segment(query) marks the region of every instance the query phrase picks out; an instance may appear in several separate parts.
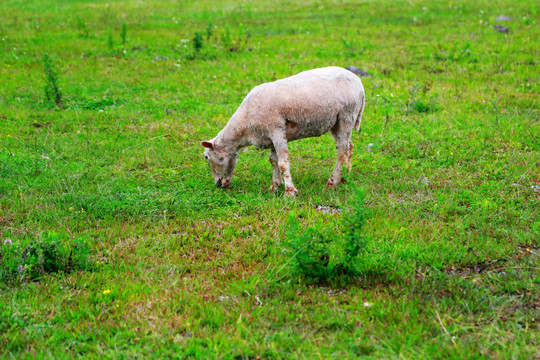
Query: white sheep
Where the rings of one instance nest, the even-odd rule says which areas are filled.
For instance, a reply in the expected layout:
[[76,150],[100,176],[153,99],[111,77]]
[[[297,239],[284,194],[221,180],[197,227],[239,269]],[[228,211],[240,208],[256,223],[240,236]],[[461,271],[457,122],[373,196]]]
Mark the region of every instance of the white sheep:
[[230,186],[233,172],[237,162],[239,150],[250,145],[270,149],[270,161],[273,167],[273,182],[269,191],[276,191],[281,183],[285,182],[285,196],[294,196],[298,194],[291,178],[288,151],[288,141],[317,136],[330,132],[336,143],[337,151],[337,161],[333,172],[326,185],[327,189],[343,181],[342,165],[345,165],[350,173],[353,144],[350,139],[353,128],[358,132],[365,102],[364,89],[360,78],[348,70],[337,67],[327,67],[305,71],[293,76],[257,86],[249,93],[224,128],[211,140],[201,142],[205,148],[205,158],[209,162],[215,185],[226,188]]

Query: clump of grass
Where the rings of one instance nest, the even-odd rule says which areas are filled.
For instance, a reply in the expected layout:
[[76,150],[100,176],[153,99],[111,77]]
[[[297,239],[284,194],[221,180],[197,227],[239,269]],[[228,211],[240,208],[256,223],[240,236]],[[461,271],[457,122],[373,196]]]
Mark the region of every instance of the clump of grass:
[[382,131],[384,131],[386,127],[390,120],[391,115],[395,112],[394,100],[394,96],[391,92],[389,96],[383,95],[377,95],[376,100],[377,98],[377,103],[381,109],[384,115],[384,122]]
[[80,37],[87,38],[89,37],[89,32],[88,28],[85,23],[80,17],[81,16],[77,16],[77,24]]
[[241,52],[245,48],[246,48],[250,38],[251,38],[251,32],[247,29],[241,24],[238,31],[237,36],[232,35],[228,24],[226,24],[225,29],[223,33],[221,33],[221,42],[224,50],[231,52]]
[[126,42],[127,30],[127,26],[125,22],[123,22],[122,25],[121,31],[121,35],[122,45],[125,46]]
[[110,51],[113,51],[114,49],[114,42],[112,32],[111,28],[110,30],[109,28],[108,37],[107,43]]
[[350,59],[355,58],[355,57],[360,55],[365,52],[366,48],[358,44],[358,42],[353,39],[351,39],[341,38],[343,46],[343,53],[346,57]]
[[227,25],[226,23],[224,32],[220,34],[222,35],[219,37],[221,38],[221,42],[224,48],[226,49],[230,49],[232,45],[232,38],[230,32],[230,28],[228,24]]
[[306,229],[302,229],[298,220],[293,215],[289,219],[286,245],[288,253],[291,258],[291,273],[316,282],[323,282],[357,276],[361,274],[362,252],[368,240],[363,232],[367,217],[364,205],[364,198],[365,194],[363,189],[359,188],[354,190],[354,197],[350,213],[343,219],[342,226],[346,228],[344,232],[339,232],[339,227],[334,224],[324,226],[320,221]]
[[25,245],[8,240],[0,245],[0,281],[7,283],[12,283],[18,280],[22,282],[37,280],[48,274],[61,273],[59,272],[68,273],[80,270],[90,270],[94,267],[90,254],[90,249],[88,243],[82,240],[66,241],[61,235],[54,233],[45,233],[40,238]]
[[439,111],[440,107],[437,101],[437,96],[436,94],[429,96],[427,95],[431,87],[431,83],[427,82],[422,86],[416,83],[410,91],[410,98],[407,105],[407,113],[433,113]]
[[202,47],[203,49],[204,42],[202,34],[203,33],[197,32],[196,31],[193,40],[193,49],[196,55],[197,54],[201,51]]
[[58,107],[63,108],[62,95],[58,85],[58,75],[54,67],[53,61],[49,55],[45,54],[42,59],[44,68],[45,85],[44,88],[45,98],[46,102],[57,105]]
[[209,41],[213,34],[213,25],[212,23],[208,23],[207,27],[206,28],[206,39]]

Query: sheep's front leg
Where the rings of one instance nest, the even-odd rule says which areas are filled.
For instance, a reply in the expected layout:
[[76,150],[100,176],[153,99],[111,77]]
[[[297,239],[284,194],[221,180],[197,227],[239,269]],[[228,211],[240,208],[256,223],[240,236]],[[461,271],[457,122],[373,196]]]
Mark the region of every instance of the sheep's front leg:
[[278,161],[278,167],[282,177],[285,184],[285,196],[297,196],[298,192],[293,183],[290,172],[289,153],[286,138],[274,142],[274,148],[277,155]]
[[273,181],[271,186],[269,189],[270,192],[275,192],[282,183],[282,179],[278,165],[278,157],[275,149],[271,149],[270,156],[270,161],[273,167]]

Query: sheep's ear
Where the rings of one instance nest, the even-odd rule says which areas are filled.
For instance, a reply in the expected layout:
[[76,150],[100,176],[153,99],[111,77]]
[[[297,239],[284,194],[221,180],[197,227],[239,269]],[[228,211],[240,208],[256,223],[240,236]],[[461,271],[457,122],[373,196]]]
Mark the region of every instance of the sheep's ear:
[[204,141],[200,144],[204,147],[208,148],[213,149],[213,145],[212,143],[207,141]]

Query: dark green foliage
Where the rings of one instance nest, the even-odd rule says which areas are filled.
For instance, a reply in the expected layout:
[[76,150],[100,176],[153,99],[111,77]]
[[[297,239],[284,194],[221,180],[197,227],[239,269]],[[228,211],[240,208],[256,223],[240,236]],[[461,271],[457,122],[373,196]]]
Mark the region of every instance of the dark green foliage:
[[224,48],[228,50],[232,47],[232,38],[230,33],[230,29],[228,24],[225,25],[225,30],[222,34],[221,32],[221,41]]
[[367,239],[363,233],[363,228],[366,223],[367,217],[365,206],[365,192],[363,188],[358,188],[354,185],[352,185],[352,193],[353,200],[351,204],[351,210],[347,215],[344,221],[347,230],[345,234],[345,262],[347,271],[352,274],[358,274],[359,270],[358,266],[362,249],[366,246]]
[[427,94],[429,91],[432,84],[428,82],[421,86],[416,83],[410,91],[410,97],[409,101],[407,105],[407,111],[411,113],[432,113],[441,110],[437,102],[437,96],[435,95],[428,96]]
[[26,244],[14,242],[0,245],[0,281],[7,283],[11,283],[17,280],[24,281],[29,281],[36,280],[48,274],[52,274],[61,272],[66,273],[79,270],[90,270],[93,266],[91,261],[90,250],[88,243],[82,240],[68,241],[59,234],[51,233],[44,233],[42,237]]
[[104,99],[102,99],[96,100],[94,99],[90,99],[83,101],[80,102],[76,105],[72,107],[76,108],[91,110],[96,110],[103,109],[107,107],[116,105],[122,101],[121,99],[102,98]]
[[213,34],[213,25],[212,23],[208,23],[207,27],[206,28],[206,39],[209,40]]
[[345,38],[342,38],[343,50],[343,54],[348,58],[353,58],[357,55],[361,54],[362,52],[358,50],[355,44],[355,40],[349,40]]
[[199,32],[195,32],[195,35],[193,39],[193,46],[195,53],[199,53],[203,46],[203,42],[204,44],[202,33]]
[[108,38],[107,45],[108,43],[109,50],[113,51],[114,49],[114,43],[112,33],[112,32],[109,28]]
[[221,33],[221,42],[224,50],[231,52],[241,52],[247,48],[247,45],[252,35],[250,31],[244,27],[241,23],[236,32],[236,34],[231,34],[230,27],[226,23],[224,33]]
[[121,33],[122,45],[125,46],[126,42],[127,30],[127,26],[125,22],[123,22],[122,25]]
[[289,219],[286,245],[292,260],[292,273],[320,282],[324,282],[345,276],[356,276],[360,274],[360,267],[362,259],[362,250],[366,245],[366,239],[362,232],[363,227],[366,221],[366,216],[364,206],[364,189],[355,189],[351,212],[344,218],[342,224],[345,228],[343,234],[335,224],[325,226],[321,221],[305,229],[301,229],[299,222],[293,215]]
[[58,76],[51,58],[48,54],[44,54],[42,60],[44,68],[45,86],[44,85],[45,98],[48,103],[54,104],[61,108],[63,107],[62,96],[58,84]]
[[383,128],[385,128],[389,121],[391,116],[394,112],[395,111],[394,106],[394,101],[392,93],[389,97],[384,95],[381,96],[377,95],[377,101],[382,110],[385,119]]
[[77,17],[77,24],[79,32],[79,35],[84,38],[88,38],[89,36],[89,32],[88,28],[83,20],[78,16]]

